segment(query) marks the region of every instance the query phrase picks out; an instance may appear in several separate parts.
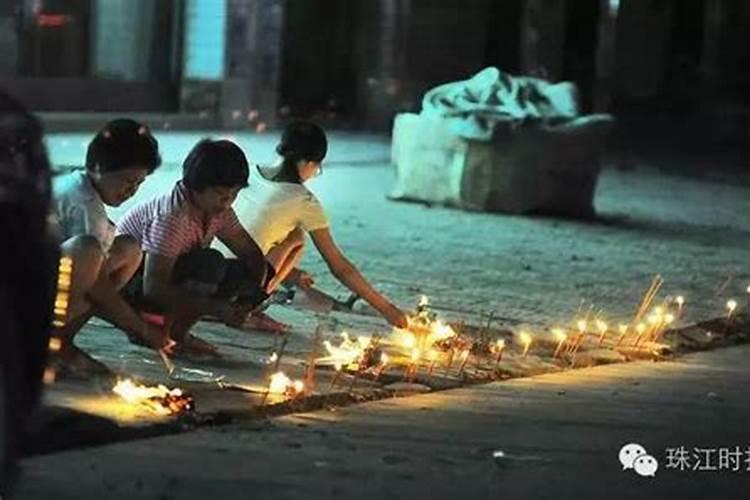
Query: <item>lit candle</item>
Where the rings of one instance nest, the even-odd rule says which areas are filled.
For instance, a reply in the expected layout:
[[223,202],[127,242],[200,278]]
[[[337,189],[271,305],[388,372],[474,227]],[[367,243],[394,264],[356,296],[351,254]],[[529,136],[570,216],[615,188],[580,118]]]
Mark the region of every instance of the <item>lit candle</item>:
[[334,365],[335,367],[336,372],[332,380],[329,388],[329,392],[333,389],[337,382],[341,374],[343,366],[338,362]]
[[678,308],[677,315],[680,316],[685,302],[685,300],[683,296],[677,296],[675,300],[678,306]]
[[618,328],[620,335],[615,345],[615,348],[619,346],[621,344],[625,337],[627,333],[628,325],[624,324],[619,324]]
[[733,299],[728,300],[726,306],[728,312],[728,316],[726,317],[730,318],[732,317],[737,307],[737,301]]
[[378,380],[384,371],[389,360],[389,358],[385,352],[381,353],[380,366],[378,370],[374,379],[376,381]]
[[54,352],[60,351],[62,346],[62,342],[60,338],[58,337],[54,337],[54,336],[49,338],[49,340],[48,347],[49,351]]
[[471,350],[467,349],[463,351],[462,363],[459,369],[459,376],[463,374],[470,355],[470,351]]
[[553,358],[557,358],[567,338],[567,336],[562,329],[556,328],[551,331],[558,341],[557,346],[553,354]]
[[598,327],[600,333],[598,341],[598,345],[601,346],[603,342],[606,333],[608,329],[608,327],[607,323],[601,320],[597,320],[597,329]]
[[495,366],[495,370],[497,370],[497,368],[502,359],[503,354],[505,347],[505,341],[502,339],[498,339],[496,343],[496,347],[495,347],[497,355],[496,360]]
[[408,381],[412,381],[418,370],[418,365],[421,355],[421,350],[417,348],[413,348],[411,355],[411,363],[407,367],[405,374],[405,378]]
[[437,351],[433,350],[431,350],[429,354],[430,364],[428,370],[428,376],[431,376],[437,359],[438,355]]
[[646,330],[646,325],[642,323],[639,323],[636,327],[636,329],[637,335],[633,345],[636,346],[638,345],[641,339],[641,338]]
[[523,353],[522,351],[522,356],[525,358],[527,355],[533,340],[531,335],[525,331],[521,331],[519,335],[521,342],[524,346]]

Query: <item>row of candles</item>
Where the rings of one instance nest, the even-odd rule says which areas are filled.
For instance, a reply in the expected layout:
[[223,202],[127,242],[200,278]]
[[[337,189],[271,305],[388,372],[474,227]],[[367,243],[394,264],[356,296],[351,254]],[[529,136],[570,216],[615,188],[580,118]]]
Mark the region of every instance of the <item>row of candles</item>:
[[[429,318],[427,312],[427,299],[423,297],[418,307],[415,323],[407,330],[395,330],[391,338],[397,350],[406,350],[409,355],[393,358],[381,350],[377,360],[365,358],[372,356],[379,338],[371,337],[361,337],[353,338],[343,331],[338,345],[328,339],[322,343],[327,354],[317,359],[312,355],[309,363],[307,380],[292,379],[279,369],[281,357],[275,349],[269,360],[267,393],[293,400],[313,392],[315,367],[320,364],[331,365],[335,371],[329,387],[330,392],[340,380],[344,371],[351,376],[348,387],[351,392],[358,377],[368,371],[376,382],[388,367],[396,364],[404,366],[402,379],[413,382],[423,362],[427,364],[427,376],[432,374],[441,357],[445,360],[444,372],[448,373],[457,359],[457,372],[459,376],[463,374],[471,353],[471,344],[465,344],[458,350],[451,348],[446,352],[436,348],[440,342],[460,337],[452,327],[435,318]],[[557,326],[551,330],[554,348],[552,359],[562,359],[565,355],[573,358],[589,336],[595,336],[597,346],[607,346],[613,349],[624,347],[639,347],[642,343],[658,341],[664,333],[683,314],[686,301],[681,295],[662,305],[654,307],[646,317],[634,325],[622,323],[615,330],[601,318],[576,320],[575,327],[568,330]],[[526,359],[538,337],[528,330],[520,330],[514,341],[520,348],[520,356]],[[496,370],[502,360],[507,347],[505,339],[498,339],[488,346]],[[732,321],[739,305],[734,298],[726,302],[726,318]],[[280,350],[283,356],[284,342]],[[750,295],[750,285],[746,290]]]

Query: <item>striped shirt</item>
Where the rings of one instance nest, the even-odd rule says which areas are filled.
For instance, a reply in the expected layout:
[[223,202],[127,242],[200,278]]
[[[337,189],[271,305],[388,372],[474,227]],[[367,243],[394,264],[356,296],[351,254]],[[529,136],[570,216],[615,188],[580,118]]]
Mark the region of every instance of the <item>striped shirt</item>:
[[188,201],[187,189],[180,180],[170,193],[136,206],[129,210],[117,224],[116,233],[133,236],[139,243],[144,252],[155,254],[171,258],[176,258],[195,249],[209,247],[215,236],[222,240],[243,229],[234,211],[230,208],[206,221],[202,213]]

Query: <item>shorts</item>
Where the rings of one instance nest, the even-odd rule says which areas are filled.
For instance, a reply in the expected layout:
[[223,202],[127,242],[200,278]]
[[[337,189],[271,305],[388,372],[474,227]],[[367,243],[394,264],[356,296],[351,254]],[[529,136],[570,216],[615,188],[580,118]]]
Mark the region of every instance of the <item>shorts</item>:
[[[225,258],[219,251],[209,248],[201,248],[179,256],[174,265],[171,283],[191,294],[222,299],[241,305],[256,307],[267,299],[266,286],[275,274],[274,268],[263,259],[253,266],[234,258]],[[154,313],[164,313],[164,307],[146,298],[143,292],[143,283],[144,263],[141,266],[124,288],[123,293],[127,302],[140,311]],[[265,267],[266,273],[264,280],[262,271]]]

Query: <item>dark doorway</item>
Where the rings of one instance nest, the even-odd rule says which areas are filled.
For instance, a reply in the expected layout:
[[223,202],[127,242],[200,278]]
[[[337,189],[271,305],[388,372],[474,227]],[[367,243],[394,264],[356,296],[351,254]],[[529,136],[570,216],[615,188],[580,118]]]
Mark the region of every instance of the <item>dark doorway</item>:
[[281,77],[281,107],[289,114],[299,117],[307,117],[337,121],[350,118],[356,109],[356,77],[355,62],[356,2],[349,0],[323,0],[312,2],[296,1],[287,3],[283,42],[283,59]]
[[489,4],[488,17],[487,41],[485,66],[494,66],[505,72],[517,74],[520,70],[522,0],[494,0]]
[[582,112],[589,112],[593,107],[593,93],[596,76],[596,57],[600,8],[601,0],[576,0],[567,2],[565,34],[565,47],[563,73],[563,79],[574,82],[578,87]]

